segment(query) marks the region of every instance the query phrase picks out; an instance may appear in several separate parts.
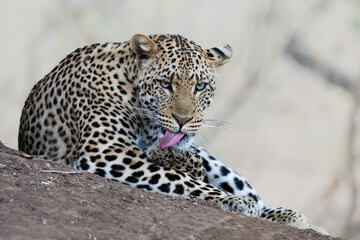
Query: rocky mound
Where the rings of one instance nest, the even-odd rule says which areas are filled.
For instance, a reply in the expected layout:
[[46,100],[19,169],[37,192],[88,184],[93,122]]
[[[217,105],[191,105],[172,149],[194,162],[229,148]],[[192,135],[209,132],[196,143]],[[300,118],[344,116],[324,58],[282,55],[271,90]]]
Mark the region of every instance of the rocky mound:
[[80,172],[64,165],[35,158],[6,147],[0,141],[0,239],[137,239],[247,239],[335,239],[328,236],[324,236],[310,230],[300,230],[263,220],[225,211],[210,202],[197,199],[180,199],[139,189],[135,189],[120,183],[109,180],[90,173]]

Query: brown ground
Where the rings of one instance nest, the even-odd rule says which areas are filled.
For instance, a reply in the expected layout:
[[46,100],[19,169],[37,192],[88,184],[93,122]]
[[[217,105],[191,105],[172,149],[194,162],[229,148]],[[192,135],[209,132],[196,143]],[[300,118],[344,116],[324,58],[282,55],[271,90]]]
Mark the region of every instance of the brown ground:
[[143,240],[148,239],[238,239],[334,239],[316,233],[310,230],[300,230],[259,219],[225,211],[208,201],[173,198],[169,196],[132,188],[123,184],[100,177],[91,173],[79,172],[66,166],[34,158],[3,146],[0,141],[0,239],[135,239]]

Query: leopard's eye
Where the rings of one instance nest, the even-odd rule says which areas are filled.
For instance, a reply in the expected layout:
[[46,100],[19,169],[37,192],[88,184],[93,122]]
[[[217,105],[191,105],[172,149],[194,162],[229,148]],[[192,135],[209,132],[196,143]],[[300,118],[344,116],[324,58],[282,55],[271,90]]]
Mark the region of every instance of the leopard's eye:
[[195,92],[196,92],[204,90],[207,84],[205,83],[199,83],[201,84],[197,84],[195,87]]
[[164,80],[159,80],[160,86],[165,89],[167,89],[171,91],[172,91],[172,88],[170,83]]

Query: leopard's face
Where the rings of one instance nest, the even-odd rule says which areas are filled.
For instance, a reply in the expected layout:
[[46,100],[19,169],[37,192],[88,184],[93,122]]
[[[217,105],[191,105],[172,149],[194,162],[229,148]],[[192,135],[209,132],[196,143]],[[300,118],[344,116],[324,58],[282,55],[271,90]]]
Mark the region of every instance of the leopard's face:
[[[157,118],[164,129],[174,132],[182,132],[190,136],[195,134],[201,125],[203,120],[202,113],[210,104],[213,98],[215,89],[214,72],[210,62],[205,58],[203,53],[195,53],[194,57],[187,57],[186,53],[171,51],[171,54],[166,52],[159,55],[147,69],[144,69],[139,88],[142,107],[153,111],[157,113]],[[195,59],[200,63],[196,64]]]
[[223,51],[218,48],[204,50],[193,42],[186,39],[178,35],[158,35],[150,38],[140,35],[142,40],[151,41],[149,44],[147,41],[144,50],[151,46],[155,48],[154,53],[147,58],[139,58],[139,89],[140,101],[143,108],[150,110],[155,114],[159,124],[161,125],[163,133],[167,130],[176,133],[180,132],[186,134],[176,147],[183,147],[191,143],[194,135],[199,129],[203,122],[203,112],[210,104],[214,96],[215,84],[215,76],[220,63],[224,64],[231,58],[231,49],[227,46],[223,47]]

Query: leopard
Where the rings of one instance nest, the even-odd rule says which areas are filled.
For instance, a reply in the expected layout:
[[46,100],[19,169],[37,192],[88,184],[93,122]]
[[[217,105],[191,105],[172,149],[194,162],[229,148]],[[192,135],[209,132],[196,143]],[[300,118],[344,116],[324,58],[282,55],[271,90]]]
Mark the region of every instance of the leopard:
[[246,179],[209,153],[206,149],[196,144],[194,139],[204,122],[203,114],[212,102],[216,88],[215,81],[221,68],[232,59],[232,48],[227,44],[217,47],[204,49],[193,41],[176,34],[157,34],[151,35],[135,34],[129,41],[98,43],[79,48],[68,55],[32,88],[26,100],[21,114],[18,141],[18,150],[52,161],[61,162],[79,170],[85,171],[138,188],[184,198],[198,198],[214,202],[224,209],[303,229],[313,229],[321,233],[327,234],[322,228],[310,224],[302,213],[286,208],[267,208],[262,200]]

